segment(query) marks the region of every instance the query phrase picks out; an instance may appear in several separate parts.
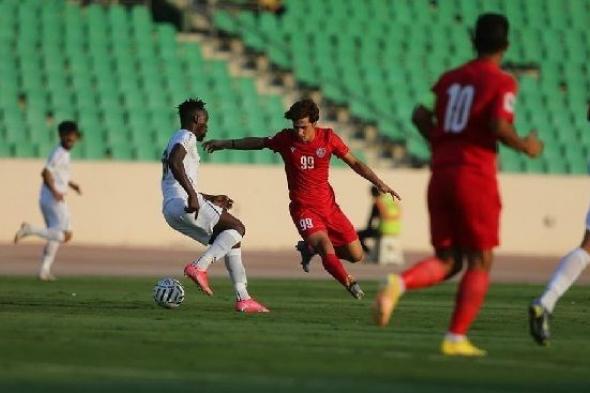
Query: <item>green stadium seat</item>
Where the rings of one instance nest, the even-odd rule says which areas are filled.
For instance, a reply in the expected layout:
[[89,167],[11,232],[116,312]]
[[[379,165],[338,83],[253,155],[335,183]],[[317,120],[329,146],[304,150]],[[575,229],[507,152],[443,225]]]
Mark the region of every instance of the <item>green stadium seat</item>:
[[40,150],[38,145],[31,143],[16,143],[13,145],[14,155],[17,158],[32,158],[40,156]]
[[552,159],[546,161],[546,166],[547,170],[546,172],[550,174],[559,174],[564,173],[568,171],[568,166],[566,162],[559,159]]
[[133,159],[141,161],[156,161],[160,159],[161,155],[161,150],[164,150],[158,148],[151,143],[147,143],[143,144],[138,144],[133,152]]
[[13,145],[11,143],[7,143],[5,142],[1,144],[0,145],[0,157],[10,157],[14,155],[13,149]]
[[111,155],[112,159],[118,160],[129,161],[134,161],[135,157],[134,147],[128,144],[122,143],[109,144],[107,149],[109,150]]

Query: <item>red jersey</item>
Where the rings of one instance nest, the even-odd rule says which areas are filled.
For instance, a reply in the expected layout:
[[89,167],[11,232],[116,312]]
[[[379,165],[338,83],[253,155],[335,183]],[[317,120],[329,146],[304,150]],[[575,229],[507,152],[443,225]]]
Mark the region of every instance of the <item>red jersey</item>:
[[315,138],[310,142],[299,141],[293,129],[284,129],[272,137],[267,138],[265,142],[266,147],[280,154],[285,164],[285,170],[287,178],[290,201],[299,206],[314,208],[320,210],[331,209],[335,204],[335,196],[333,190],[328,181],[329,173],[329,165],[332,153],[340,159],[348,153],[349,149],[339,136],[332,129],[324,128],[316,128]]
[[504,119],[512,123],[514,116],[514,105],[517,89],[517,83],[511,75],[501,70],[499,66],[488,60],[476,59],[442,75],[432,89],[436,97],[435,113],[436,119],[436,126],[430,138],[432,150],[432,171],[448,168],[474,169],[486,175],[495,176],[496,170],[497,138],[488,125],[494,119]]

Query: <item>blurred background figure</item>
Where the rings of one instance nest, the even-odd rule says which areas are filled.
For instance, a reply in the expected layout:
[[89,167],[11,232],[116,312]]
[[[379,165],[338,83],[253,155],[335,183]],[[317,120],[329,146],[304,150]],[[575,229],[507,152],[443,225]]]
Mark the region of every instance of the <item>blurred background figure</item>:
[[[530,333],[534,340],[540,345],[549,345],[550,335],[550,320],[557,302],[576,281],[580,275],[587,267],[590,263],[590,208],[586,216],[586,226],[582,241],[580,245],[561,258],[560,263],[551,277],[542,295],[534,300],[529,307],[529,327]],[[590,121],[590,105],[588,105],[587,116],[587,120]],[[590,175],[590,160],[588,163],[588,172]]]
[[[401,228],[401,212],[399,203],[392,198],[390,194],[380,194],[377,188],[373,186],[370,189],[372,201],[371,211],[368,219],[366,228],[357,232],[362,247],[365,253],[369,256],[368,260],[384,264],[391,263],[400,265],[404,263],[402,248],[399,240],[399,236]],[[368,248],[367,239],[372,240],[372,248]]]
[[41,174],[43,180],[39,200],[40,207],[46,226],[36,226],[24,221],[14,237],[15,245],[22,239],[29,236],[35,236],[47,240],[42,256],[39,277],[40,281],[54,281],[55,277],[51,274],[51,267],[55,259],[60,244],[70,241],[73,235],[70,220],[70,213],[65,199],[68,189],[72,189],[81,196],[81,189],[78,184],[70,180],[71,166],[70,152],[81,136],[78,126],[74,121],[64,121],[58,125],[59,142],[51,152]]

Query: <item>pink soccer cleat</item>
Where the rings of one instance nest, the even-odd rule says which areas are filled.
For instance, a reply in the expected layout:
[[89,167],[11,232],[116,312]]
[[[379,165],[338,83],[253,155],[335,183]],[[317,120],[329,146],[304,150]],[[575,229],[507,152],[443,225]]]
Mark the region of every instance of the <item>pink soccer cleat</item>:
[[235,304],[235,310],[239,312],[248,313],[266,313],[271,311],[263,305],[252,298],[245,300],[237,300]]
[[209,285],[207,271],[198,270],[197,266],[192,263],[187,264],[184,269],[184,274],[188,277],[195,283],[196,283],[200,290],[209,296],[213,296],[213,292]]

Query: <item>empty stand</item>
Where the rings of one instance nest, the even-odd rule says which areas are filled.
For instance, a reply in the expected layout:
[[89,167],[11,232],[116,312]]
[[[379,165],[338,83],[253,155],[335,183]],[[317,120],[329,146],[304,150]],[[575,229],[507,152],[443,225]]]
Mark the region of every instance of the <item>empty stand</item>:
[[[225,61],[205,60],[198,42],[177,42],[175,29],[170,25],[153,23],[147,8],[139,6],[128,8],[116,5],[106,7],[98,5],[84,7],[64,1],[0,0],[0,146],[0,156],[25,157],[44,157],[57,142],[57,122],[67,119],[78,120],[85,136],[73,153],[75,159],[158,160],[170,136],[179,126],[175,106],[191,95],[205,99],[211,116],[209,138],[218,138],[266,135],[287,125],[282,119],[283,107],[280,96],[259,94],[251,78],[231,76]],[[211,156],[203,154],[204,160],[213,162],[258,163],[270,164],[278,161],[267,152],[230,152]]]
[[336,103],[348,105],[352,114],[363,120],[377,124],[380,132],[393,140],[404,142],[413,156],[428,160],[429,150],[408,121],[414,104],[423,99],[441,72],[464,62],[473,56],[468,32],[480,13],[494,11],[506,14],[511,22],[511,45],[506,57],[507,62],[537,63],[540,67],[539,76],[519,76],[520,92],[517,108],[517,126],[522,134],[536,128],[546,142],[548,150],[541,160],[528,160],[505,149],[500,150],[500,169],[509,172],[586,173],[590,151],[590,131],[585,116],[590,88],[590,67],[587,63],[590,53],[590,2],[583,0],[446,0],[442,1],[420,0],[385,1],[381,0],[285,0],[287,11],[282,17],[245,11],[235,12],[220,10],[214,14],[216,28],[240,37],[251,50],[265,53],[277,67],[292,70],[299,83],[320,88],[326,97]]

